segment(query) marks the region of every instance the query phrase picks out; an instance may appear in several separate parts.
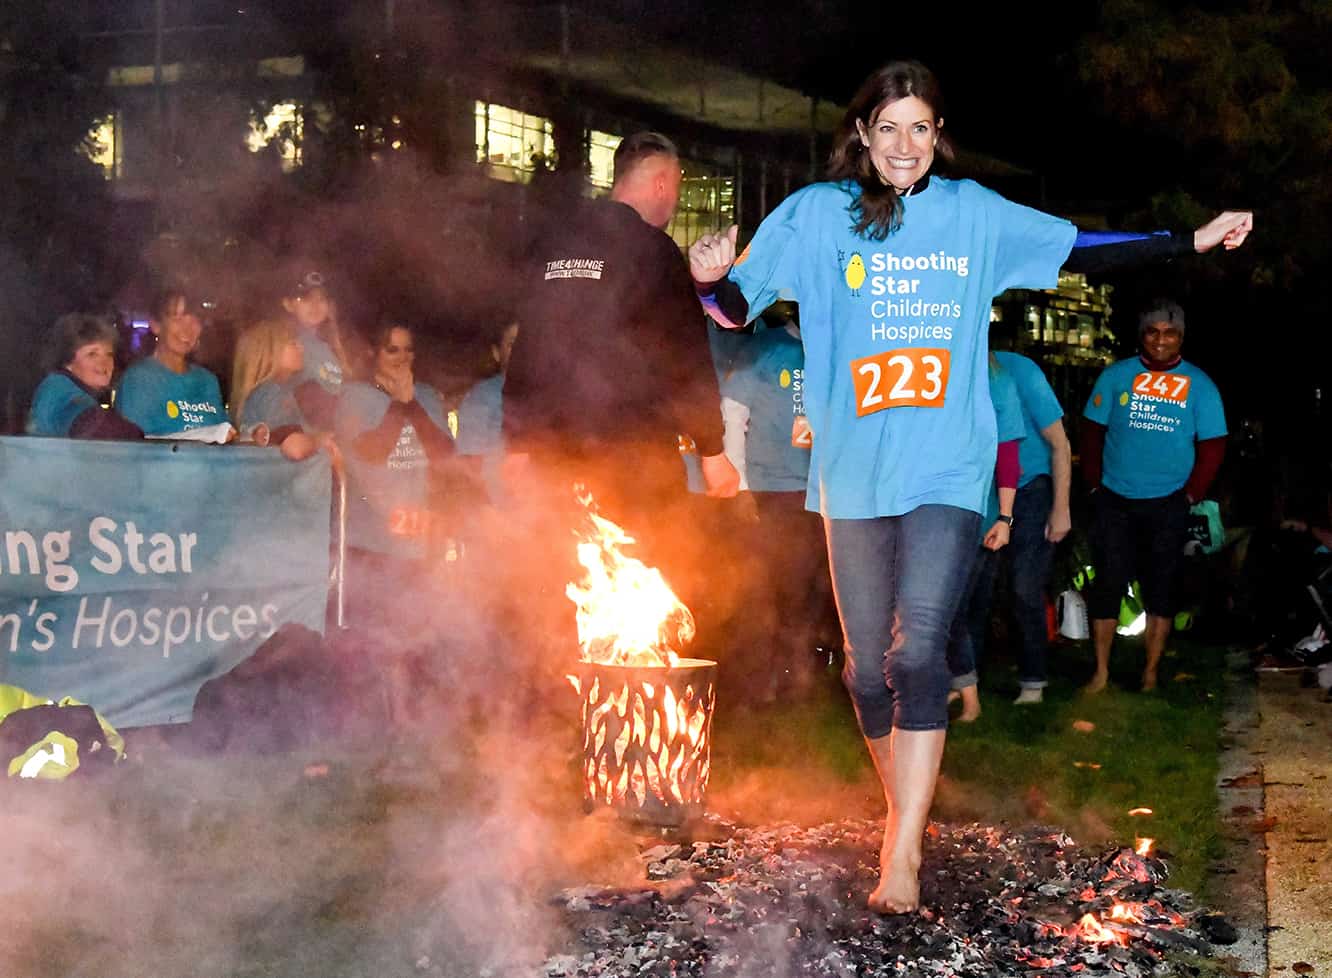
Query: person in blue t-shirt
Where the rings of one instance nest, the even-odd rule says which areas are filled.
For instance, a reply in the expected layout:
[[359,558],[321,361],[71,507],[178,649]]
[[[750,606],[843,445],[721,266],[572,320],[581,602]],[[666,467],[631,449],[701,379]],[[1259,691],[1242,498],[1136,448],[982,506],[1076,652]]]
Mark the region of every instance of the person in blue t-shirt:
[[983,652],[988,628],[998,552],[1009,544],[1014,523],[1014,510],[1019,474],[1019,446],[1024,434],[1021,406],[1015,382],[992,356],[989,373],[991,399],[995,410],[998,444],[996,462],[980,525],[983,531],[969,581],[952,628],[947,652],[952,691],[962,702],[961,722],[974,722],[981,714],[978,686],[978,664]]
[[130,365],[122,378],[116,392],[115,406],[125,418],[139,426],[147,436],[167,436],[224,425],[227,430],[220,438],[233,441],[237,433],[230,423],[217,378],[212,372],[190,360],[200,340],[203,324],[189,295],[179,290],[167,290],[155,301],[150,312],[150,330],[157,339],[153,354]]
[[234,422],[243,435],[263,433],[264,437],[255,440],[278,447],[286,458],[297,461],[309,458],[322,448],[335,450],[330,432],[322,432],[309,427],[294,392],[305,355],[295,328],[288,320],[266,319],[248,326],[238,338],[234,357],[230,404]]
[[374,357],[367,381],[346,383],[337,403],[335,432],[346,467],[349,500],[346,534],[349,558],[347,592],[352,598],[351,617],[356,624],[369,620],[392,620],[392,610],[413,595],[427,571],[431,540],[438,536],[437,476],[455,455],[443,400],[434,388],[414,379],[415,341],[411,328],[396,322],[384,325],[374,337]]
[[26,426],[26,433],[37,436],[94,439],[141,439],[144,432],[113,409],[105,407],[115,367],[115,349],[118,337],[115,326],[103,317],[74,313],[60,317],[53,326],[51,361],[53,369],[37,387]]
[[1021,406],[1024,432],[1019,451],[1021,473],[1013,510],[1014,521],[1009,545],[1000,556],[998,572],[1010,574],[1013,614],[1019,634],[1019,693],[1014,703],[1028,705],[1041,703],[1047,681],[1046,666],[1048,639],[1046,611],[1046,589],[1055,547],[1071,530],[1070,504],[1071,448],[1063,424],[1063,409],[1040,367],[1032,360],[1014,352],[996,352],[996,359],[1014,382]]
[[289,266],[280,303],[295,327],[303,350],[303,364],[295,379],[294,389],[303,415],[314,428],[326,431],[332,429],[337,407],[337,399],[349,370],[349,361],[337,317],[336,307],[328,291],[327,279],[322,272],[310,268],[308,264],[299,262]]
[[518,323],[508,323],[490,348],[491,373],[477,381],[462,398],[456,410],[456,451],[459,456],[477,460],[477,474],[493,502],[502,498],[504,490],[501,468],[504,456],[503,421],[503,389],[506,370],[518,332]]
[[750,535],[760,564],[750,609],[745,609],[747,642],[778,654],[763,657],[760,674],[745,681],[749,691],[764,700],[801,693],[813,679],[816,651],[834,645],[831,621],[833,614],[822,522],[803,507],[812,439],[804,407],[804,351],[797,322],[790,317],[781,325],[767,325],[752,335],[739,334],[721,387],[724,399],[735,404],[733,423],[740,435],[737,467],[754,505],[757,523]]
[[805,357],[805,401],[813,438],[807,506],[823,515],[846,650],[844,676],[889,802],[879,881],[869,905],[883,912],[907,912],[918,906],[921,844],[945,740],[949,672],[945,655],[949,630],[967,583],[998,437],[987,377],[987,339],[991,301],[1006,288],[1054,288],[1061,265],[1097,272],[1115,264],[1241,245],[1253,223],[1250,213],[1225,213],[1190,235],[1089,236],[1065,221],[1013,203],[971,181],[943,179],[930,173],[936,156],[949,159],[941,92],[932,73],[917,62],[894,62],[875,72],[856,93],[834,138],[828,181],[798,190],[765,219],[742,256],[735,257],[736,229],[702,238],[690,248],[691,270],[706,309],[730,324],[743,323],[780,296],[799,302]]
[[1186,323],[1182,307],[1167,298],[1152,302],[1139,318],[1140,356],[1108,366],[1097,379],[1085,408],[1081,457],[1084,477],[1094,499],[1093,560],[1097,572],[1088,602],[1096,656],[1096,670],[1087,690],[1099,693],[1108,683],[1108,668],[1121,602],[1130,581],[1138,579],[1146,618],[1143,691],[1155,689],[1159,664],[1177,607],[1175,579],[1188,534],[1190,506],[1204,498],[1224,458],[1227,430],[1221,398],[1215,384],[1202,370],[1181,358]]

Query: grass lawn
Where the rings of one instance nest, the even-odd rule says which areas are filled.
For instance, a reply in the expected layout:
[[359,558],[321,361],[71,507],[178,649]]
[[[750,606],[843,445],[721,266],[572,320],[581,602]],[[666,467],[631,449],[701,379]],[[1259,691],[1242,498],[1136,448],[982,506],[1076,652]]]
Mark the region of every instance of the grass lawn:
[[[1148,696],[1134,691],[1144,655],[1139,641],[1120,639],[1112,666],[1112,689],[1094,698],[1081,695],[1080,686],[1091,673],[1091,651],[1084,643],[1052,650],[1050,687],[1041,706],[1015,707],[1016,674],[1009,661],[990,662],[982,684],[983,716],[973,725],[956,724],[950,732],[934,814],[941,819],[1048,823],[1060,826],[1081,843],[1134,842],[1135,836],[1151,837],[1172,868],[1172,884],[1204,897],[1208,866],[1222,854],[1215,792],[1224,690],[1224,650],[1183,639],[1174,639],[1162,665],[1160,690]],[[713,758],[713,795],[719,809],[729,807],[745,818],[763,818],[765,808],[795,819],[881,811],[882,801],[847,699],[836,676],[829,673],[801,703],[742,710],[723,700],[718,707]],[[1151,807],[1152,816],[1129,816],[1130,809]],[[1092,723],[1094,730],[1076,730],[1075,721]]]

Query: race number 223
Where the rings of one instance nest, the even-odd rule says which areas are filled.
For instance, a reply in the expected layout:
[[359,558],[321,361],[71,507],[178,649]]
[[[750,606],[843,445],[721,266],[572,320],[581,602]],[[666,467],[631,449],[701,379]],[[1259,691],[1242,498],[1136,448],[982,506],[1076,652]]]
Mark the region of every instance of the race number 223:
[[949,378],[950,352],[946,349],[920,348],[902,348],[851,361],[858,417],[895,407],[943,407]]

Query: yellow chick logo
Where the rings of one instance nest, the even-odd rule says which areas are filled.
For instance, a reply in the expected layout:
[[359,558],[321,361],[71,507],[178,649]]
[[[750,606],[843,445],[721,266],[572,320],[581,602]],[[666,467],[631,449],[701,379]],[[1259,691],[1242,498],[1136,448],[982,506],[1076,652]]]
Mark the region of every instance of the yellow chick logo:
[[180,410],[177,404],[172,400],[168,400],[166,406],[166,412],[169,418],[176,419],[180,416]]
[[787,388],[790,386],[792,379],[790,371],[784,368],[779,375],[779,383],[782,388]]
[[862,256],[858,253],[853,253],[845,271],[845,280],[853,295],[859,295],[859,289],[864,284],[866,277],[866,270]]
[[1129,395],[1127,391],[1122,392],[1119,398],[1119,404],[1122,406],[1126,406],[1129,402]]

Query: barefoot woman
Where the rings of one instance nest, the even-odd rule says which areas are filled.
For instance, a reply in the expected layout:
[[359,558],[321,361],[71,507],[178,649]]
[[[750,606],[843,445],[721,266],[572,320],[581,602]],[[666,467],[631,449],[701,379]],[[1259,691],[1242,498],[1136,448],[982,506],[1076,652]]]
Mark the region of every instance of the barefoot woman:
[[745,254],[735,259],[735,230],[701,239],[690,250],[692,272],[710,313],[735,325],[755,316],[780,295],[800,302],[808,418],[814,433],[807,506],[823,515],[846,652],[844,678],[886,795],[887,815],[879,884],[869,898],[873,909],[901,913],[918,907],[922,841],[945,740],[949,672],[945,658],[949,628],[966,585],[997,442],[987,375],[987,333],[992,298],[1008,288],[1053,289],[1061,265],[1088,270],[1241,244],[1253,222],[1248,213],[1225,213],[1191,235],[1124,235],[1090,238],[1066,221],[1014,204],[974,183],[931,176],[934,158],[952,156],[943,131],[943,99],[934,75],[917,62],[897,62],[876,71],[855,96],[834,140],[828,181],[795,192],[762,223]]

